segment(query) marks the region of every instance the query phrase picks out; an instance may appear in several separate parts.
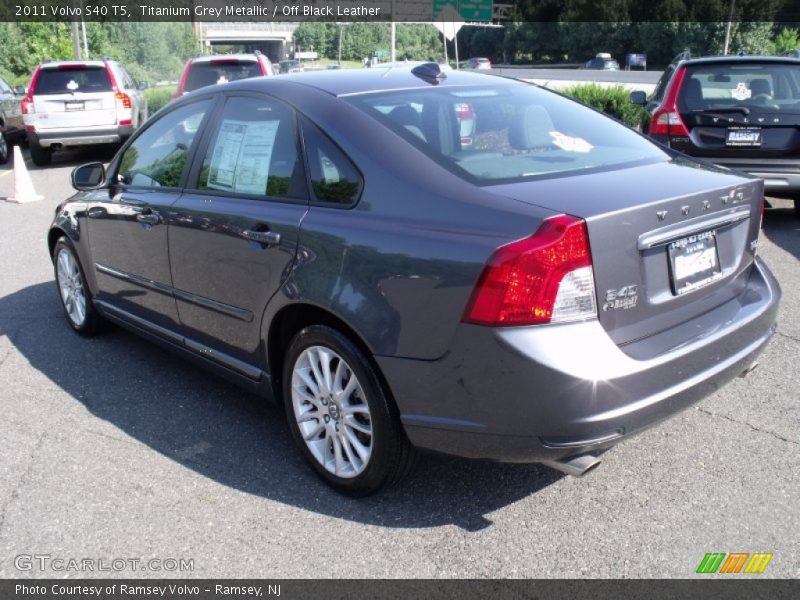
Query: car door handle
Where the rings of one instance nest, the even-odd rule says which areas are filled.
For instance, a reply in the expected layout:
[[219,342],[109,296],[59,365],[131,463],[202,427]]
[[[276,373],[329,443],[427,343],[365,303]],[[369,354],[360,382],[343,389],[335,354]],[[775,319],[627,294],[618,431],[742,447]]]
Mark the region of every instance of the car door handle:
[[150,211],[148,212],[144,212],[137,214],[136,218],[138,222],[147,224],[151,225],[155,225],[159,224],[160,220],[159,216],[156,212]]
[[272,231],[265,231],[249,230],[249,229],[241,232],[242,237],[252,241],[254,241],[267,246],[274,246],[280,244],[281,237],[279,233]]

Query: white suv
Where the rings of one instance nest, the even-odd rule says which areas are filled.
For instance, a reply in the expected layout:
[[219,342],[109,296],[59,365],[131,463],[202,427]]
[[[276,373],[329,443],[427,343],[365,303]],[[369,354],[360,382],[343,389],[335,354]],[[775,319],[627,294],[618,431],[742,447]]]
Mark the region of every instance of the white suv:
[[139,86],[120,64],[111,60],[45,62],[39,65],[34,72],[26,95],[20,102],[33,163],[40,166],[49,164],[54,150],[66,147],[100,144],[122,144],[147,118],[147,103],[141,91],[146,85]]

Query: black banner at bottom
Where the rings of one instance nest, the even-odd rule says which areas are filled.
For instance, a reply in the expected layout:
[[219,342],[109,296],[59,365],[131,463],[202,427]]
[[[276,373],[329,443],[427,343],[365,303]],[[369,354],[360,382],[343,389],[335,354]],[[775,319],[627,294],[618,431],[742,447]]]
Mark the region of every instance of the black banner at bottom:
[[279,598],[292,600],[375,599],[389,599],[408,600],[420,598],[434,598],[438,600],[483,600],[506,599],[577,600],[678,599],[775,600],[800,598],[800,580],[783,580],[724,578],[716,576],[712,579],[672,580],[283,580],[279,579],[247,580],[182,580],[174,579],[152,580],[71,579],[51,580],[0,580],[0,599],[8,600],[246,600]]

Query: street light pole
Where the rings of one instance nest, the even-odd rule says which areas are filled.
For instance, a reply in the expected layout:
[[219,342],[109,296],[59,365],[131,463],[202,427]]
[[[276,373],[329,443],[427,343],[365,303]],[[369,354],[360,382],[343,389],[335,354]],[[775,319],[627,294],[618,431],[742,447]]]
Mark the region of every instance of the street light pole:
[[391,5],[392,20],[391,23],[391,62],[393,65],[396,61],[396,0],[392,0]]

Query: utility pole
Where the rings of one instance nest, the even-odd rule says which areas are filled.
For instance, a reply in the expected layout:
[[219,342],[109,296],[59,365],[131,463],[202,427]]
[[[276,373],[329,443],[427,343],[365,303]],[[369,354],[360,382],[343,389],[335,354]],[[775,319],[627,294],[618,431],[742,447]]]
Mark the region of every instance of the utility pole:
[[730,38],[732,23],[734,16],[735,4],[735,0],[731,0],[730,5],[730,10],[729,19],[726,25],[726,28],[724,42],[723,55],[727,55],[729,51]]
[[396,0],[392,0],[391,5],[392,18],[391,25],[391,62],[393,65],[396,61]]
[[[78,22],[74,19],[70,22],[73,46],[73,52],[75,60],[81,60],[81,46],[79,26]],[[73,8],[77,10],[78,6],[76,6],[77,3],[73,0],[71,3]]]

